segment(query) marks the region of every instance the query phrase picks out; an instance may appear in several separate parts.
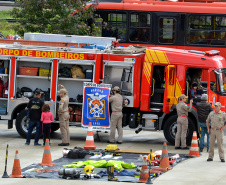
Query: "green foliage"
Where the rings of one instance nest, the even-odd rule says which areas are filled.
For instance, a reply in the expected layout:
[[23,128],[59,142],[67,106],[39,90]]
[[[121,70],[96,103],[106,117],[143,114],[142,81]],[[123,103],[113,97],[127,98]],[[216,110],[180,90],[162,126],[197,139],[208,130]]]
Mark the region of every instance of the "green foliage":
[[[92,28],[95,27],[93,24],[88,25],[86,24],[88,19],[92,18],[95,7],[93,6],[86,7],[86,3],[90,0],[15,0],[15,2],[19,8],[14,8],[11,13],[13,17],[21,20],[20,25],[14,28],[18,34],[22,35],[26,32],[52,33],[54,34],[61,33],[59,34],[80,35],[91,35],[91,29],[95,31],[97,30]],[[76,13],[72,13],[76,10]]]
[[10,11],[8,10],[3,10],[1,11],[0,12],[0,19],[9,19],[13,17],[10,15]]
[[6,36],[11,34],[13,35],[17,34],[16,33],[13,28],[18,26],[20,24],[18,23],[10,23],[10,24],[6,21],[1,20],[0,23],[0,31],[6,38]]

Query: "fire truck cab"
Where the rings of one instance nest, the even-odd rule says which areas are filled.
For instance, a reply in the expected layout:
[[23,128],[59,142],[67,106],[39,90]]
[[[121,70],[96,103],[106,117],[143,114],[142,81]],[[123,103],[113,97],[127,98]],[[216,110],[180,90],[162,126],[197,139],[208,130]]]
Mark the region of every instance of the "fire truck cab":
[[[21,136],[26,137],[28,125],[25,108],[34,90],[39,88],[46,92],[44,99],[50,106],[55,120],[52,126],[53,131],[58,129],[59,125],[57,121],[57,108],[59,100],[57,98],[57,90],[58,84],[63,84],[68,91],[70,100],[69,106],[73,109],[70,125],[81,125],[81,113],[75,110],[82,110],[82,104],[81,97],[83,93],[83,82],[90,82],[112,84],[112,86],[120,86],[122,94],[126,103],[123,109],[123,127],[126,129],[135,129],[136,134],[143,130],[150,131],[163,130],[165,137],[169,143],[174,144],[177,125],[176,105],[181,94],[189,95],[193,77],[198,71],[202,71],[201,80],[201,85],[204,87],[203,92],[208,94],[208,101],[214,105],[218,100],[222,105],[222,110],[225,111],[226,99],[226,78],[225,74],[226,70],[226,62],[224,58],[220,56],[218,51],[199,52],[156,47],[150,48],[131,47],[111,48],[103,50],[93,49],[74,48],[39,46],[30,46],[5,44],[0,46],[0,61],[2,65],[0,68],[0,76],[2,80],[0,83],[0,116],[2,120],[8,120],[8,128],[13,128],[13,119],[16,119],[16,129]],[[189,113],[189,127],[187,135],[187,139],[188,145],[191,141],[193,131],[198,130],[198,119],[195,102],[201,100],[198,98],[194,102],[192,112]],[[60,70],[66,67],[71,69],[75,65],[81,67],[82,71],[91,71],[90,75],[86,75],[82,78],[65,77],[60,74]],[[35,73],[30,74],[32,68],[37,68]],[[20,97],[22,89],[27,92]],[[25,67],[25,74],[21,71]]]

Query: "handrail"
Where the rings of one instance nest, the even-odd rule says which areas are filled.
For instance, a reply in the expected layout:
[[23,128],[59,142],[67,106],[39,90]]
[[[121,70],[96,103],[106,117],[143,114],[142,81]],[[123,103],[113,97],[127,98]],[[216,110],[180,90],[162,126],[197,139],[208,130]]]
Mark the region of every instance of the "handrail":
[[155,95],[154,94],[155,79],[153,78],[152,77],[153,82],[152,86],[153,84],[153,88],[151,96]]
[[187,97],[188,95],[189,83],[190,82],[186,81],[187,87]]

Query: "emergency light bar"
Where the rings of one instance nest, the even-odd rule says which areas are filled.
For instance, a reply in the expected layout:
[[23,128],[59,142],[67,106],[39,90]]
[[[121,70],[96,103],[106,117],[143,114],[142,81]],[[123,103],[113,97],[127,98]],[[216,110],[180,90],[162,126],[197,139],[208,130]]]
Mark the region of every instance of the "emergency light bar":
[[220,51],[216,50],[211,50],[209,51],[205,51],[205,54],[209,56],[219,55]]

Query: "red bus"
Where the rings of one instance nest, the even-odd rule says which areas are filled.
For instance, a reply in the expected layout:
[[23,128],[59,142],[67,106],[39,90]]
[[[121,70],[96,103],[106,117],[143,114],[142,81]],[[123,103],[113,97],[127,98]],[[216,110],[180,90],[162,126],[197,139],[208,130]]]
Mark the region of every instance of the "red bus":
[[119,45],[126,46],[134,44],[153,46],[161,46],[181,49],[205,51],[215,49],[220,51],[221,55],[226,58],[225,43],[226,45],[226,2],[215,1],[211,0],[178,0],[177,2],[167,1],[145,0],[115,0],[113,3],[108,0],[99,0],[96,6],[96,10],[94,18],[94,23],[100,27],[99,36],[112,37],[116,37],[119,41]]

